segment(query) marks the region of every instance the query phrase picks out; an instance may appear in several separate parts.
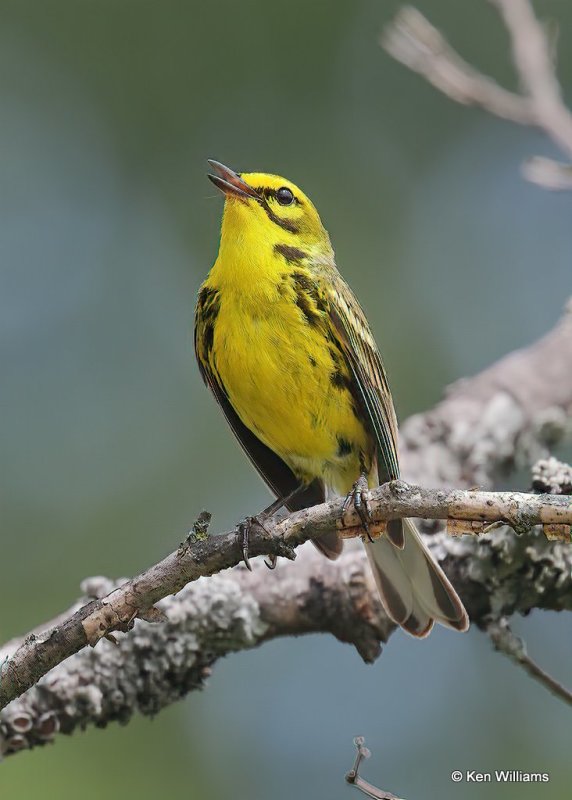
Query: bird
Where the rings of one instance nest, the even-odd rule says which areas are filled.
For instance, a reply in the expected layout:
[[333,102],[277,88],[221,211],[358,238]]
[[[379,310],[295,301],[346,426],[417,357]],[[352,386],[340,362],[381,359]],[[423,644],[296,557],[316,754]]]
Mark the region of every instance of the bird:
[[[277,499],[267,511],[271,513],[283,505],[291,512],[316,505],[333,494],[345,497],[344,508],[352,501],[368,534],[368,489],[399,478],[396,414],[383,363],[364,311],[337,268],[330,238],[313,203],[296,184],[280,176],[259,172],[237,172],[211,158],[209,179],[225,195],[218,257],[199,291],[195,311],[195,351],[201,376],[221,408],[236,438]],[[393,519],[379,538],[362,537],[383,607],[393,622],[415,637],[425,637],[436,622],[459,631],[467,630],[470,622],[460,598],[423,541],[411,519]],[[338,558],[344,542],[333,532],[313,541],[327,558]]]

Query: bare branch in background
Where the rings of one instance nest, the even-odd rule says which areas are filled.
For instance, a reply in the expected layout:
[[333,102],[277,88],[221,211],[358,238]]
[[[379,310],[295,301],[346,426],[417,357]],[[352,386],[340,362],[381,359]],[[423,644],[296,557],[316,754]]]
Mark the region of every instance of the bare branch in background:
[[[496,116],[523,125],[534,126],[545,132],[567,157],[572,159],[572,115],[563,102],[562,93],[555,71],[553,48],[544,27],[536,17],[529,0],[489,0],[501,15],[510,37],[513,59],[522,89],[522,94],[510,92],[466,62],[451,46],[442,34],[417,10],[411,7],[403,7],[382,33],[381,44],[392,57],[420,75],[451,99],[462,104],[478,106]],[[523,174],[530,181],[549,189],[572,189],[572,165],[541,157],[535,157],[523,164]]]
[[572,692],[557,681],[545,671],[528,655],[525,642],[519,637],[514,634],[505,617],[487,626],[487,632],[496,650],[506,655],[529,674],[533,679],[540,683],[559,699],[572,706]]
[[531,105],[526,98],[503,88],[493,79],[481,73],[462,58],[447,41],[441,32],[436,28],[415,8],[406,6],[399,11],[395,18],[382,32],[381,43],[384,48],[393,58],[421,75],[436,88],[451,99],[461,104],[481,107],[496,116],[524,125],[536,125],[536,119]]
[[376,800],[404,800],[391,793],[380,789],[365,781],[359,774],[359,770],[362,762],[371,756],[369,749],[365,747],[365,741],[363,737],[355,737],[354,742],[357,752],[353,767],[345,776],[346,782],[354,786],[367,796]]

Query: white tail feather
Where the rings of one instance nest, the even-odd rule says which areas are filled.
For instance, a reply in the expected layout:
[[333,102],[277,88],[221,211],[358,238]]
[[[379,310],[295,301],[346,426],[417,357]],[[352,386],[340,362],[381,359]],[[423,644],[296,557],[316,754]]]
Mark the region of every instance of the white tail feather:
[[392,619],[413,635],[418,637],[427,636],[435,621],[459,631],[466,631],[470,623],[466,612],[456,592],[422,540],[411,520],[403,520],[405,546],[401,549],[397,548],[385,535],[374,542],[365,542],[366,549],[385,610]]

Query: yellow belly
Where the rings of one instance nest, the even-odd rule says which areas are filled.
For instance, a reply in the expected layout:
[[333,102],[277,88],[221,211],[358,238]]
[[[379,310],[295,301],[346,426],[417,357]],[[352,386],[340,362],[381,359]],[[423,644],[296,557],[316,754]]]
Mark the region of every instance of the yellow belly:
[[[340,364],[322,330],[305,323],[294,303],[274,303],[260,311],[235,305],[230,298],[223,295],[214,333],[212,354],[214,363],[231,402],[241,419],[262,441],[281,457],[300,478],[308,481],[318,476],[339,492],[347,492],[360,473],[360,452],[367,456],[371,448],[366,431],[356,414],[350,390],[340,380],[333,382],[332,377],[336,370],[339,378]],[[349,382],[349,375],[345,366],[345,379]]]

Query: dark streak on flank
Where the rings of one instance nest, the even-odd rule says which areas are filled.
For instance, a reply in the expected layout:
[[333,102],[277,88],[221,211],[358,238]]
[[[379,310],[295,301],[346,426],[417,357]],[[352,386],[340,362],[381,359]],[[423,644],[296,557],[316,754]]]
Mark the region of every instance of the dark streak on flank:
[[288,263],[292,263],[299,264],[301,260],[307,257],[307,253],[300,249],[286,244],[278,244],[274,246],[274,251],[284,257]]
[[208,362],[209,355],[212,349],[214,336],[214,325],[220,309],[220,299],[218,291],[210,287],[205,286],[200,291],[197,303],[197,309],[196,313],[197,319],[202,326],[202,357],[205,362]]
[[340,369],[336,369],[335,371],[330,374],[330,381],[333,387],[337,389],[351,389],[351,381],[349,377],[343,373]]
[[317,366],[317,362],[315,358],[314,357],[310,355],[308,358],[309,362],[312,367],[316,367]]
[[292,273],[292,279],[297,286],[309,294],[313,296],[316,294],[317,290],[316,284],[312,280],[307,273],[297,271]]
[[340,457],[344,457],[352,453],[353,448],[351,442],[350,442],[342,437],[338,436],[337,439],[338,446],[337,451],[337,455]]
[[296,302],[298,306],[302,311],[308,322],[313,325],[316,325],[327,308],[320,295],[316,284],[307,273],[299,271],[294,271],[290,276],[296,298]]
[[315,304],[318,311],[323,312],[327,312],[327,307],[322,296],[321,296],[317,285],[313,279],[306,273],[302,272],[292,272],[292,279],[296,287],[306,292],[311,297]]
[[296,301],[297,306],[299,307],[306,320],[309,325],[314,326],[318,323],[320,316],[306,293],[295,287]]
[[347,363],[335,340],[328,331],[325,337],[333,343],[328,345],[328,351],[334,368],[330,376],[331,383],[337,388],[343,388],[347,389],[351,396],[351,407],[353,415],[356,419],[363,421],[368,428],[366,421],[368,417],[367,411],[364,407],[363,399],[354,377],[352,373],[348,371]]
[[203,358],[206,362],[211,351],[213,346],[214,334],[214,326],[211,322],[205,325],[203,333]]
[[342,365],[343,367],[344,361],[342,355],[335,345],[328,348],[330,356],[336,371],[341,371]]

